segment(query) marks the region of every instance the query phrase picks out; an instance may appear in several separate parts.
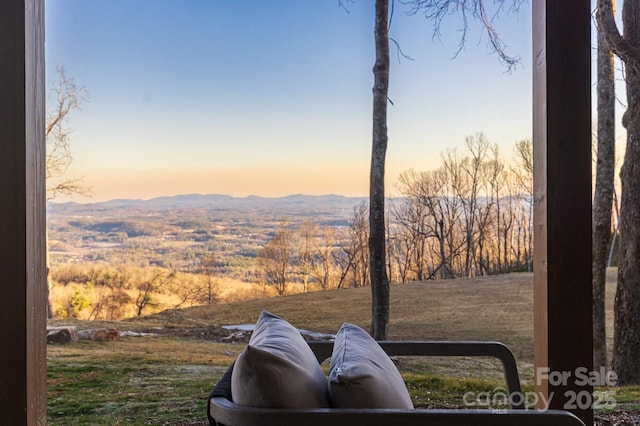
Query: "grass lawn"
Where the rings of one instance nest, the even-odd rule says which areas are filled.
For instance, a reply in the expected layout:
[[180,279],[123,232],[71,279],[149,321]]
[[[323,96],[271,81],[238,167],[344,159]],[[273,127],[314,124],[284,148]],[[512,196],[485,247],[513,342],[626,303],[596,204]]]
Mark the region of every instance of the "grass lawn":
[[[209,391],[242,349],[245,343],[220,343],[221,325],[254,323],[263,308],[286,319],[299,328],[334,334],[343,322],[351,322],[368,329],[370,310],[370,288],[360,288],[321,292],[164,312],[150,317],[113,323],[100,322],[58,321],[54,325],[73,324],[80,329],[110,326],[120,330],[155,332],[155,336],[123,337],[111,342],[82,341],[74,345],[48,345],[48,424],[55,425],[206,425],[205,408]],[[498,340],[508,345],[516,355],[524,390],[531,390],[533,374],[532,274],[523,273],[471,279],[392,285],[390,338],[394,340]],[[424,407],[464,407],[464,394],[488,392],[503,384],[500,364],[487,359],[443,358],[439,359],[401,359],[399,364],[416,405]],[[597,389],[612,392],[619,410],[640,411],[640,387]],[[615,287],[615,271],[611,271],[607,294],[608,318],[612,322],[612,304]]]

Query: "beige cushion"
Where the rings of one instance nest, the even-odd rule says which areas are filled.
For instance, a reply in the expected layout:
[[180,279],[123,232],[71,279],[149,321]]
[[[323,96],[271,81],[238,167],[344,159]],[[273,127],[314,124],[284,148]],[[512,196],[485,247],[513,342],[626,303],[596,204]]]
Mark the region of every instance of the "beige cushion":
[[231,379],[231,389],[233,402],[242,405],[265,408],[322,408],[329,407],[327,381],[314,354],[297,329],[281,318],[264,310],[260,315],[248,344],[236,360]]
[[330,366],[329,381],[329,390],[332,406],[339,408],[395,408],[410,409],[414,408],[409,393],[399,372],[393,362],[376,341],[366,332],[356,325],[344,323],[336,335]]

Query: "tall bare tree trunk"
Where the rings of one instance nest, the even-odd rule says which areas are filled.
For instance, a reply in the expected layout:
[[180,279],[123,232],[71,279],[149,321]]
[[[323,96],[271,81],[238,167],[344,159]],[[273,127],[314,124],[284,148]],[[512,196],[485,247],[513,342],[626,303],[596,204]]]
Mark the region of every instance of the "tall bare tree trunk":
[[[606,331],[605,326],[605,289],[609,242],[611,238],[611,224],[614,178],[615,154],[615,88],[613,55],[609,48],[602,31],[598,31],[597,82],[598,96],[597,100],[598,114],[597,142],[597,160],[595,190],[593,204],[593,263],[592,267],[593,285],[593,306],[594,368],[598,369],[602,366],[607,367]],[[611,2],[613,10],[614,0],[606,0]]]
[[[65,125],[69,119],[69,115],[75,110],[79,109],[88,96],[86,89],[77,85],[73,79],[67,77],[63,67],[58,72],[58,83],[54,90],[57,100],[47,105],[47,116],[45,125],[46,149],[45,177],[46,181],[47,201],[55,199],[57,195],[62,194],[68,195],[79,194],[87,195],[89,191],[82,184],[82,178],[68,176],[67,171],[72,162],[70,139],[70,131]],[[46,256],[47,292],[47,319],[53,319],[54,313],[50,295],[53,285],[50,275],[50,256],[48,234],[48,227],[46,233]]]
[[640,306],[640,230],[640,3],[636,0],[624,1],[622,11],[624,37],[620,34],[615,23],[611,4],[606,0],[598,0],[598,22],[612,51],[624,61],[626,70],[627,110],[623,117],[623,124],[627,131],[626,153],[621,171],[620,250],[619,259],[618,282],[614,308],[614,343],[612,365],[618,376],[620,385],[640,384]]
[[[627,144],[625,157],[621,172],[621,188],[620,245],[618,281],[618,285],[615,300],[615,328],[614,335],[613,368],[618,374],[621,384],[640,384],[640,223],[640,72],[628,66],[626,79],[628,106],[623,122],[627,131]],[[626,34],[633,31],[636,43],[640,41],[640,22],[635,19],[632,27],[626,18],[624,25]],[[636,9],[637,19],[640,5],[637,1],[624,2],[632,6],[626,7]]]
[[375,340],[384,340],[387,336],[389,317],[389,282],[386,271],[385,228],[385,196],[384,185],[385,161],[388,138],[387,133],[387,107],[390,57],[389,56],[388,21],[389,12],[388,0],[376,0],[375,7],[375,42],[376,58],[373,70],[374,77],[373,98],[373,120],[372,151],[370,177],[370,215],[369,219],[370,227],[369,243],[370,257],[370,271],[372,295],[372,315],[371,334]]

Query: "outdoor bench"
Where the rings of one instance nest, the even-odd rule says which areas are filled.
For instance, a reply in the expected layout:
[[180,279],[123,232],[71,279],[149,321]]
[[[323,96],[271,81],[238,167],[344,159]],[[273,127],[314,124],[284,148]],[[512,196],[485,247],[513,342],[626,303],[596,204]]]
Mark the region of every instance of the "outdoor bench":
[[[525,409],[515,359],[512,352],[503,344],[495,342],[411,341],[384,341],[379,343],[389,356],[446,356],[489,357],[498,358],[502,362],[508,398],[512,404],[510,408],[501,410],[483,409],[350,409],[339,408],[305,409],[288,409],[256,408],[235,404],[230,399],[230,369],[213,391],[209,399],[208,410],[209,421],[212,426],[220,425],[229,426],[273,426],[280,425],[331,426],[434,425],[452,426],[459,425],[532,425],[585,426],[581,420],[567,411],[557,410],[538,411]],[[308,342],[320,363],[331,356],[333,342]]]

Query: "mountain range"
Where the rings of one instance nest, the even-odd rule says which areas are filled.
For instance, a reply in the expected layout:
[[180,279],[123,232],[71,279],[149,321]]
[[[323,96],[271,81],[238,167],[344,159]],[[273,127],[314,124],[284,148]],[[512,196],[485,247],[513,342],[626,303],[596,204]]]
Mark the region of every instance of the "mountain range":
[[255,196],[240,197],[218,194],[186,194],[180,195],[159,197],[146,200],[138,199],[116,199],[104,202],[88,203],[66,202],[62,203],[52,202],[47,203],[47,210],[49,215],[94,215],[101,212],[117,210],[132,211],[148,210],[155,211],[184,210],[190,209],[197,210],[220,211],[249,211],[271,213],[284,213],[296,215],[302,214],[352,211],[354,207],[368,201],[368,197],[350,197],[332,194],[319,196],[298,194],[274,198]]

